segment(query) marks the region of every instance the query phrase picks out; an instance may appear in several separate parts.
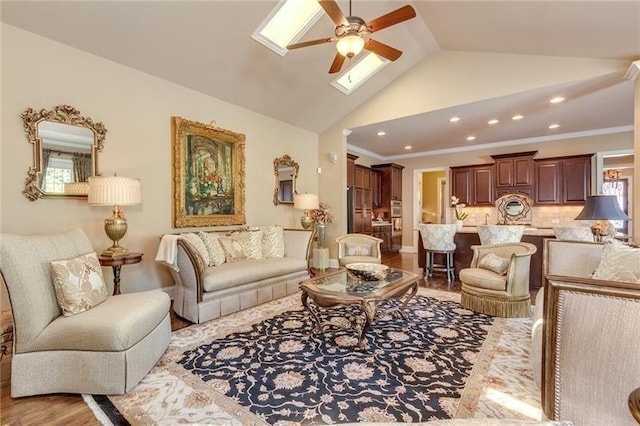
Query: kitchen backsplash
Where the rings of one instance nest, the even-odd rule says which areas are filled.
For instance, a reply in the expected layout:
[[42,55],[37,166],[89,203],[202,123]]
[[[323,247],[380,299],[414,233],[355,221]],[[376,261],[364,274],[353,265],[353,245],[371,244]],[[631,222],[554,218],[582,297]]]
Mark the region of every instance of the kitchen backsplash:
[[[591,226],[591,221],[577,221],[573,219],[582,211],[582,206],[532,206],[532,218],[530,226],[541,228],[550,228],[557,225],[570,226]],[[464,221],[464,226],[472,226],[485,224],[485,215],[489,215],[487,220],[488,224],[495,224],[503,218],[498,218],[498,209],[494,207],[467,207],[464,211],[470,214]]]

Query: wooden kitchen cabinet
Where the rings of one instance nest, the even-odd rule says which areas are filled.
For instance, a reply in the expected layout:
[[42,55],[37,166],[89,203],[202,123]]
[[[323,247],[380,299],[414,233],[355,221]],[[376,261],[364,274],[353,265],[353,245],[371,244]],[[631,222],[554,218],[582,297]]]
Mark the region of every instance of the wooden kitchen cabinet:
[[495,199],[507,194],[516,194],[525,195],[533,199],[534,195],[534,180],[535,170],[533,157],[537,154],[536,151],[509,154],[491,155],[495,162]]
[[535,160],[535,203],[543,205],[581,205],[585,203],[587,197],[591,192],[591,162],[592,154],[575,156]]
[[391,225],[377,225],[373,227],[372,236],[382,239],[381,247],[381,251],[385,252],[391,250],[392,246],[392,236]]
[[460,202],[469,206],[480,206],[493,205],[495,199],[494,192],[494,164],[487,165],[456,167],[452,167],[451,170],[452,195],[456,196]]
[[381,187],[380,206],[388,208],[391,206],[391,201],[402,201],[402,171],[404,167],[400,165],[391,163],[372,165],[372,172],[378,171],[380,173]]
[[354,186],[355,184],[355,160],[359,157],[351,154],[347,154],[347,186]]
[[377,170],[370,170],[370,177],[372,196],[372,204],[373,208],[381,207],[382,203],[381,199],[382,193],[382,188],[381,184],[382,180],[381,173]]

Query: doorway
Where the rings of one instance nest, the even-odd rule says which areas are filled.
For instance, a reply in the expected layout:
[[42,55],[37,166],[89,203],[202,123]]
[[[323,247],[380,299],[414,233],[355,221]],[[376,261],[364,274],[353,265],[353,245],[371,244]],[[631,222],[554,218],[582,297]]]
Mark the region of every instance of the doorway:
[[446,223],[446,177],[444,170],[424,172],[421,175],[422,183],[421,194],[420,223],[436,223],[434,224]]

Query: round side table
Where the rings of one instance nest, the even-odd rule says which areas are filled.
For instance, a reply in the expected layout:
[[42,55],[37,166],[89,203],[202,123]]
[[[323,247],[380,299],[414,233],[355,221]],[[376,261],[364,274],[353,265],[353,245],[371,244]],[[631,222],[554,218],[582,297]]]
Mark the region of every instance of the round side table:
[[114,276],[113,283],[114,281],[113,295],[121,294],[120,289],[120,270],[123,265],[131,264],[135,264],[141,262],[143,253],[129,253],[123,256],[113,257],[100,255],[98,258],[100,263],[102,267],[112,266]]

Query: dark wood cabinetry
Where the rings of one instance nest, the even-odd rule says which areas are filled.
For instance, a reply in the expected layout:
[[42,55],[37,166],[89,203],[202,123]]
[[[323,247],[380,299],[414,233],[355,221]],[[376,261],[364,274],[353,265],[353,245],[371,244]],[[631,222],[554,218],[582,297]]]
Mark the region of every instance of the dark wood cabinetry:
[[381,251],[388,251],[392,249],[392,236],[391,225],[379,225],[377,226],[373,226],[372,231],[372,236],[382,239],[381,247]]
[[469,166],[451,168],[451,174],[452,194],[458,198],[460,202],[469,206],[480,206],[493,205],[495,197],[494,194],[494,164],[489,165]]
[[372,231],[372,226],[373,214],[372,210],[373,204],[373,199],[371,185],[371,170],[367,167],[359,165],[354,165],[354,185],[352,190],[354,191],[353,207],[353,228],[352,232],[370,234]]
[[402,171],[404,167],[397,164],[388,163],[386,164],[372,165],[372,172],[376,172],[380,173],[381,186],[380,201],[380,206],[387,208],[391,206],[391,201],[402,201]]
[[355,160],[359,157],[351,154],[347,154],[347,186],[354,186],[355,182]]
[[545,205],[582,205],[591,191],[591,162],[592,154],[566,157],[535,160],[535,196],[534,200],[536,204]]
[[381,187],[382,179],[381,173],[377,170],[370,170],[370,178],[372,194],[372,204],[373,208],[379,208],[382,204],[382,185]]
[[491,156],[495,161],[495,197],[498,198],[503,195],[508,194],[521,194],[533,197],[534,193],[533,189],[534,183],[534,162],[533,157],[538,153],[536,151],[498,155]]

